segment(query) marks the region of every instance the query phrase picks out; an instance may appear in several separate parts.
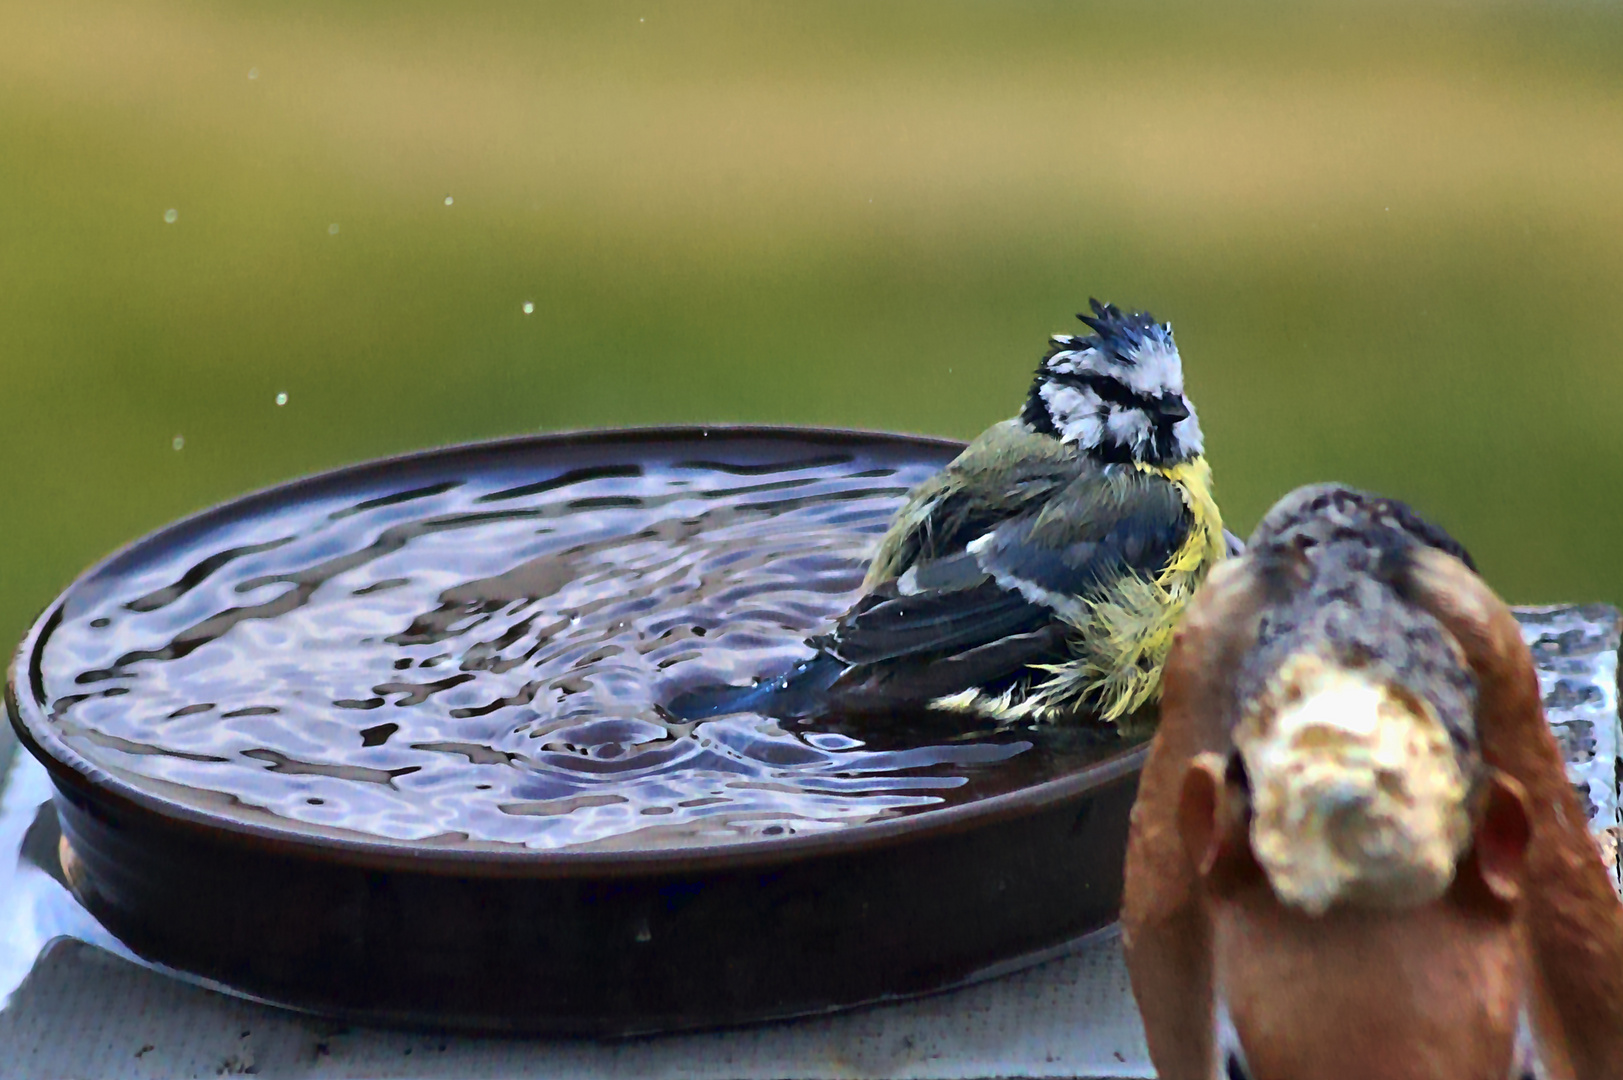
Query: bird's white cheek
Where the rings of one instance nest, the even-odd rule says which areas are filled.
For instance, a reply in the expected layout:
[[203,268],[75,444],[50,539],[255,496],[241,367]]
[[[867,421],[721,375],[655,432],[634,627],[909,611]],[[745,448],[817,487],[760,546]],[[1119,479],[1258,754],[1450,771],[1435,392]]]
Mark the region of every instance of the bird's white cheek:
[[1186,454],[1195,455],[1203,453],[1203,436],[1196,416],[1191,405],[1189,416],[1174,425],[1173,432],[1177,444]]
[[1055,382],[1046,382],[1040,389],[1040,394],[1050,413],[1058,421],[1069,421],[1082,412],[1092,412],[1096,410],[1100,400],[1091,391]]
[[1103,425],[1098,416],[1101,403],[1099,398],[1089,390],[1049,382],[1041,388],[1040,393],[1063,440],[1085,447],[1097,446],[1102,435]]
[[1126,447],[1138,447],[1148,442],[1152,435],[1152,425],[1149,417],[1139,410],[1112,410],[1106,425],[1111,441]]
[[1063,441],[1072,443],[1084,448],[1094,448],[1100,445],[1103,437],[1104,425],[1095,414],[1089,413],[1056,425],[1059,430]]

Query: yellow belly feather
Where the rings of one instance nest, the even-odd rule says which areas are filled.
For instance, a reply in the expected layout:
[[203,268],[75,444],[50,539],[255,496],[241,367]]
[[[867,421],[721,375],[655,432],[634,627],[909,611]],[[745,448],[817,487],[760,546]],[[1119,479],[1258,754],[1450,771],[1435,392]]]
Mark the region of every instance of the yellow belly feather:
[[1078,661],[1054,667],[1056,678],[1038,688],[1036,693],[1056,703],[1063,700],[1071,704],[1084,695],[1097,702],[1101,720],[1117,721],[1160,697],[1160,675],[1174,633],[1191,598],[1208,573],[1227,553],[1220,513],[1212,496],[1210,468],[1203,457],[1167,469],[1139,465],[1140,470],[1161,475],[1172,481],[1191,513],[1194,522],[1184,543],[1153,582],[1133,575],[1124,576],[1091,605],[1089,622],[1078,628]]

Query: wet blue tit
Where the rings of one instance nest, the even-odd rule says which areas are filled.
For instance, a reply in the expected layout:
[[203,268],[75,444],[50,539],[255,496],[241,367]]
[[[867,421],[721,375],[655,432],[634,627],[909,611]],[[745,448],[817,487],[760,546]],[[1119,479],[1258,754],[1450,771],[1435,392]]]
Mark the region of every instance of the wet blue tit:
[[1182,612],[1207,574],[1228,550],[1195,411],[1185,393],[1182,367],[1170,325],[1093,300],[1082,320],[1092,334],[1053,336],[1019,415],[988,428],[942,471],[914,488],[881,540],[866,574],[861,598],[825,634],[807,640],[818,655],[755,687],[690,691],[671,704],[672,712],[689,719],[743,710],[786,718],[923,709],[972,714],[1004,725],[1090,717],[1116,722],[1158,698],[1162,666]]

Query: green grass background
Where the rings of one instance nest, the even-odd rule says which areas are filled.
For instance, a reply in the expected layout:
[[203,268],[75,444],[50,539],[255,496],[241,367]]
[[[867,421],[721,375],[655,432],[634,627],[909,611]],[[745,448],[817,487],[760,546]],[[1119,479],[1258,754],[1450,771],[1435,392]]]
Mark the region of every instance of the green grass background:
[[1094,294],[1174,321],[1229,524],[1243,535],[1276,497],[1306,480],[1341,479],[1409,499],[1466,540],[1499,590],[1516,601],[1623,600],[1623,424],[1623,11],[1588,3],[1131,3],[481,4],[0,0],[0,635],[10,642],[77,571],[111,548],[194,508],[312,470],[413,448],[539,429],[721,419],[863,426],[968,436],[1016,409],[1045,340]]

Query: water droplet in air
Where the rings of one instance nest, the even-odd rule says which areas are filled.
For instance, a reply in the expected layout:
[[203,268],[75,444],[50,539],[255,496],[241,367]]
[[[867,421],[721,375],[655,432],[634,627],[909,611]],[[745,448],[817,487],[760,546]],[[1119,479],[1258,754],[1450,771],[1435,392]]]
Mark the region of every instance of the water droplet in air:
[[259,76],[259,70],[256,66],[249,69],[247,76],[249,80],[256,80]]
[[183,436],[177,434],[172,440],[172,447],[175,451],[179,451],[183,449],[185,441]]
[[533,314],[535,306],[533,302],[527,301],[523,303],[522,308],[523,313],[527,315]]
[[340,227],[338,223],[333,223],[328,226],[328,230],[329,235],[337,235]]
[[275,397],[275,404],[278,406],[285,406],[288,401],[288,394],[284,392],[278,392]]
[[449,206],[453,205],[454,201],[454,197],[448,194],[444,198],[444,205]]
[[178,210],[174,208],[167,209],[163,216],[164,222],[172,224],[178,220]]

